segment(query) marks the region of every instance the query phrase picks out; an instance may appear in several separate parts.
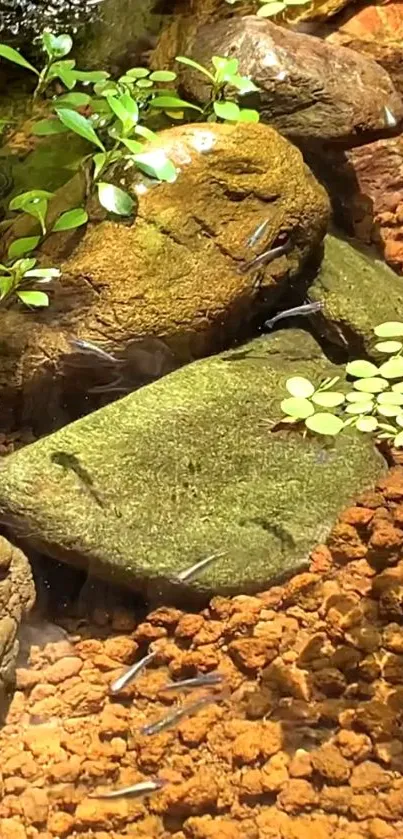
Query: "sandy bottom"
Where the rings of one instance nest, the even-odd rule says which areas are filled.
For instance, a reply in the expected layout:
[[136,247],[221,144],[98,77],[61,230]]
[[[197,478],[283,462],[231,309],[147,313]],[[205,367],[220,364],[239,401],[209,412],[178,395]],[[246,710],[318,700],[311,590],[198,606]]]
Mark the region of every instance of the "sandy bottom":
[[[189,613],[173,608],[156,608],[139,623],[134,610],[118,604],[108,615],[94,609],[85,620],[64,616],[65,639],[31,648],[27,667],[18,671],[17,685],[0,738],[0,839],[125,839],[397,839],[403,835],[403,469],[396,467],[378,486],[341,515],[327,544],[313,551],[309,571],[254,597],[214,598],[204,612]],[[218,686],[216,701],[171,729],[149,737],[139,732],[143,724],[162,718],[174,705],[193,700],[212,688],[197,689],[190,694],[163,692],[166,682],[217,669],[224,674],[230,691],[223,699]],[[94,800],[89,794],[127,786],[158,775],[168,783],[147,799]],[[131,686],[112,698],[108,685],[127,666],[144,655],[151,641],[158,647],[158,658]]]

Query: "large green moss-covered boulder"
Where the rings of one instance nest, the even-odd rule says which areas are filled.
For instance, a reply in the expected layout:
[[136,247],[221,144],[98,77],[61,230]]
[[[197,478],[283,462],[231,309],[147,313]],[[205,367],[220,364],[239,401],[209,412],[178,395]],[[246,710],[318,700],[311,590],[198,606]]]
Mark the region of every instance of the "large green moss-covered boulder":
[[325,359],[315,341],[303,331],[293,330],[257,339],[246,346],[206,360],[195,362],[8,457],[0,466],[0,519],[30,544],[57,558],[89,568],[92,573],[146,592],[150,596],[157,593],[167,598],[181,591],[174,586],[177,573],[214,552],[226,552],[188,583],[188,594],[254,591],[302,567],[312,546],[327,535],[340,509],[380,475],[384,463],[369,441],[351,431],[328,443],[317,437],[303,437],[299,430],[270,432],[270,422],[282,416],[279,407],[287,377],[299,373],[318,380],[338,370]]

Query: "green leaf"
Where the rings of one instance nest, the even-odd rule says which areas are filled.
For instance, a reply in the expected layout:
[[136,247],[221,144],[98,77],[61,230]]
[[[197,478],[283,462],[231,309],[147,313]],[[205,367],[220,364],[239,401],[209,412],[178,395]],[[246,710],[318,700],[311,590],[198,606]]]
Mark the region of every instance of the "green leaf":
[[258,91],[259,89],[254,83],[254,82],[247,77],[241,76],[236,74],[230,77],[229,83],[239,91],[241,95],[252,92]]
[[152,88],[153,87],[153,83],[151,79],[147,79],[143,78],[145,79],[138,79],[136,82],[136,87],[142,89]]
[[234,121],[238,121],[240,116],[240,110],[239,106],[235,103],[230,101],[225,101],[223,102],[214,102],[213,108],[215,113],[218,118],[225,120]]
[[186,101],[178,97],[165,95],[160,96],[156,96],[151,102],[153,108],[169,109],[182,108],[186,108],[198,111],[199,113],[203,113],[201,108]]
[[327,412],[325,413],[317,413],[307,417],[305,424],[308,429],[316,433],[334,436],[338,434],[342,429],[344,425],[343,420]]
[[266,17],[270,17],[275,16],[280,13],[286,9],[286,3],[278,1],[279,2],[274,2],[268,3],[259,8],[257,12],[257,16]]
[[128,149],[132,154],[136,154],[141,153],[143,148],[143,144],[138,141],[131,139],[123,137],[121,138],[122,142]]
[[288,379],[287,380],[285,385],[287,390],[293,397],[300,398],[309,398],[314,394],[315,390],[314,386],[308,379],[303,377],[296,376]]
[[67,34],[60,34],[58,37],[47,31],[42,33],[41,39],[44,47],[50,58],[62,58],[71,51],[73,44],[72,38]]
[[403,377],[403,358],[398,356],[398,357],[391,358],[380,366],[379,371],[381,375],[388,379],[399,378]]
[[340,392],[324,391],[319,391],[313,395],[312,398],[313,403],[318,405],[322,407],[333,408],[338,406],[344,403],[345,399],[344,394]]
[[346,365],[346,374],[359,378],[369,378],[377,375],[379,371],[377,367],[372,363],[368,361],[364,360],[357,360],[351,362]]
[[371,416],[366,417],[362,416],[357,419],[356,426],[357,429],[362,432],[369,433],[374,432],[378,427],[378,422],[376,418]]
[[357,380],[354,384],[354,388],[359,391],[367,393],[378,393],[388,388],[388,383],[386,380],[379,377],[370,377],[372,378]]
[[32,291],[28,290],[26,291],[17,291],[16,293],[20,300],[26,305],[36,307],[45,307],[49,305],[49,300],[48,296],[45,292],[37,291]]
[[391,354],[397,353],[402,349],[403,345],[400,341],[395,341],[389,340],[391,341],[380,342],[375,345],[374,349],[382,353]]
[[403,382],[400,382],[396,383],[391,386],[391,390],[394,392],[401,393],[403,392]]
[[241,108],[240,110],[239,121],[245,123],[258,123],[260,120],[260,115],[258,111],[251,109]]
[[122,94],[118,97],[110,96],[107,97],[107,101],[111,109],[121,122],[123,127],[123,132],[128,133],[138,121],[139,111],[137,104],[133,98],[128,94]]
[[134,158],[136,164],[144,173],[161,181],[174,182],[177,177],[176,166],[166,156],[162,149],[157,149],[135,155]]
[[26,205],[24,209],[26,213],[37,219],[39,221],[43,235],[47,234],[46,233],[46,228],[45,219],[48,207],[48,203],[47,199],[40,199],[36,201]]
[[403,405],[403,394],[395,391],[387,391],[378,395],[377,400],[378,404],[386,404]]
[[91,96],[88,94],[80,92],[70,92],[61,96],[57,100],[57,106],[63,105],[63,107],[70,107],[74,108],[87,106],[91,101]]
[[64,231],[76,228],[84,224],[88,221],[88,214],[83,208],[76,208],[69,211],[64,212],[55,222],[52,228],[52,232],[57,232]]
[[57,114],[64,125],[70,130],[92,143],[96,145],[103,151],[106,151],[101,141],[98,137],[89,120],[75,111],[69,109],[57,108]]
[[93,155],[94,169],[93,175],[93,179],[96,180],[103,168],[107,160],[107,156],[106,152],[102,152]]
[[204,74],[215,85],[215,76],[211,73],[204,67],[197,62],[193,60],[183,56],[176,56],[175,60],[179,63],[187,65],[200,72]]
[[387,404],[385,405],[377,405],[376,408],[377,413],[383,416],[390,417],[398,416],[401,412],[401,406]]
[[34,250],[38,245],[40,241],[41,236],[35,236],[33,237],[26,237],[17,239],[11,243],[8,249],[7,253],[8,259],[15,259],[24,256]]
[[76,76],[77,71],[74,68],[75,62],[70,60],[62,60],[64,61],[55,62],[50,68],[48,76],[49,79],[55,78],[59,78],[67,88],[69,90],[73,89],[77,81]]
[[130,77],[134,79],[145,78],[149,76],[150,72],[147,68],[141,67],[130,68],[125,74],[125,75]]
[[238,75],[239,62],[237,58],[228,58],[216,56],[212,56],[212,63],[216,70],[216,83],[220,84],[224,82],[228,83],[232,83],[232,77]]
[[397,415],[395,419],[396,423],[401,427],[403,427],[403,413],[401,413]]
[[83,82],[98,83],[105,80],[109,78],[110,74],[105,71],[75,71],[75,76],[77,80]]
[[29,270],[33,269],[37,262],[37,259],[33,257],[29,257],[27,258],[19,259],[12,265],[12,269],[14,272],[17,268],[19,272],[22,275],[29,271]]
[[349,414],[364,414],[372,410],[374,406],[373,401],[369,400],[365,402],[358,402],[348,403],[345,408],[345,412]]
[[54,193],[47,191],[37,189],[39,190],[31,190],[20,194],[16,196],[9,202],[9,210],[21,210],[26,211],[26,207],[32,204],[38,203],[42,199],[48,199],[53,197]]
[[0,44],[0,56],[27,69],[28,69],[36,75],[39,76],[40,74],[36,68],[31,65],[18,51],[13,48],[3,44]]
[[134,201],[128,193],[110,183],[100,182],[98,185],[98,195],[101,205],[107,210],[118,215],[127,216],[131,215],[134,205]]
[[150,79],[154,82],[169,82],[174,80],[177,78],[177,74],[171,71],[166,71],[155,71],[150,74]]
[[321,383],[318,389],[322,391],[323,390],[328,390],[332,388],[339,380],[341,376],[337,376],[333,377],[326,377]]
[[377,337],[386,338],[390,338],[399,337],[403,336],[403,322],[385,322],[375,327],[374,332]]
[[0,300],[3,300],[10,292],[14,286],[14,276],[2,276],[0,279]]
[[57,117],[53,117],[55,118],[51,118],[40,120],[34,124],[31,130],[31,134],[38,136],[46,136],[58,134],[67,133],[68,129],[62,124],[60,122]]
[[401,432],[399,432],[394,439],[394,445],[395,447],[399,447],[403,446],[403,431]]
[[141,125],[136,125],[135,129],[135,133],[143,137],[150,142],[155,142],[155,141],[159,142],[158,135],[145,126]]
[[283,400],[281,403],[281,410],[286,414],[297,419],[305,419],[315,412],[311,402],[308,399],[292,397]]
[[346,395],[346,400],[353,403],[360,402],[367,402],[369,397],[368,393],[364,392],[351,392]]

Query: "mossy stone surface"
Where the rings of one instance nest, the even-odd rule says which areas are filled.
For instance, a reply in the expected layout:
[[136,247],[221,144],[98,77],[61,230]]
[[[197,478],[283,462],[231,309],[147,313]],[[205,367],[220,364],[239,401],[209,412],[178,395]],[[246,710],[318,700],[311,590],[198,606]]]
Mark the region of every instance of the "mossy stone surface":
[[350,353],[366,353],[379,362],[380,355],[373,350],[375,340],[373,330],[376,325],[386,321],[403,321],[403,279],[384,263],[376,257],[370,249],[329,233],[324,239],[324,256],[316,278],[309,290],[309,299],[322,301],[324,305],[323,314],[320,324],[329,339],[349,349]]
[[0,518],[30,543],[57,558],[89,568],[92,573],[148,593],[158,592],[167,599],[184,593],[174,582],[177,573],[214,552],[227,552],[186,585],[188,595],[256,591],[304,566],[311,548],[326,537],[339,511],[383,472],[384,463],[366,437],[349,432],[326,445],[322,438],[304,436],[297,430],[271,433],[269,422],[280,418],[286,378],[297,373],[317,380],[338,370],[324,358],[315,341],[303,331],[292,330],[256,339],[244,347],[187,366],[29,446],[5,459],[0,466]]

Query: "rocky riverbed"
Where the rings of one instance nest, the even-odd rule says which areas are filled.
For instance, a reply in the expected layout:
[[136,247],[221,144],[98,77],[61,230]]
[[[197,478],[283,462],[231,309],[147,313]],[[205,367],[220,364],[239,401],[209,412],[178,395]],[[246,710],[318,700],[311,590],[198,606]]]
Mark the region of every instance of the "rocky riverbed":
[[[41,623],[25,665],[17,670],[17,684],[0,737],[2,796],[0,807],[1,839],[55,839],[59,837],[87,839],[240,839],[307,839],[397,839],[403,831],[403,746],[402,723],[403,642],[403,468],[397,467],[341,514],[326,544],[317,546],[311,554],[309,571],[255,596],[214,597],[203,611],[193,612],[162,606],[143,614],[118,598],[107,606],[81,599],[79,608],[54,606],[53,619],[65,636],[45,644],[49,625]],[[189,697],[162,689],[169,681],[217,670],[224,675],[229,694],[212,703],[175,727],[150,737],[140,733],[143,724],[163,718],[174,704],[199,698],[207,689],[197,689]],[[149,799],[96,800],[90,796],[157,776],[167,783]],[[125,667],[141,657],[153,641],[158,657],[128,688],[111,697],[109,686]],[[50,601],[56,604],[63,588],[59,577],[60,589],[50,592]]]

